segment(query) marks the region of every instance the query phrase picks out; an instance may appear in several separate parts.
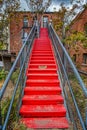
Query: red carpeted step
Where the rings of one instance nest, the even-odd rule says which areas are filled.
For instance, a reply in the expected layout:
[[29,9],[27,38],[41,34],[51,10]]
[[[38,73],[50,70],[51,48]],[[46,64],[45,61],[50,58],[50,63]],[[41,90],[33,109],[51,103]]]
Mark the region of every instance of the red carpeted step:
[[[32,49],[32,51],[34,54],[38,54],[36,53],[41,54],[45,54],[43,53],[49,54],[53,54],[54,56],[54,53],[52,49],[48,50],[44,50],[46,49],[42,50]],[[37,46],[38,48],[38,43]],[[51,46],[51,48],[52,48],[52,47]]]
[[[48,53],[53,54],[54,54],[52,50],[47,51],[45,50],[42,51],[38,50],[38,51],[33,49],[32,52],[33,53],[37,54],[35,53],[44,54],[42,53],[50,54]],[[38,45],[37,44],[37,46],[38,46]]]
[[38,87],[36,86],[40,87],[38,86],[47,87],[45,86],[49,87],[53,86],[56,87],[60,86],[60,81],[58,80],[43,80],[45,79],[41,80],[28,80],[27,78],[26,85],[26,86],[30,86],[33,87],[31,86],[36,87],[34,86]]
[[24,117],[62,117],[66,116],[66,110],[64,106],[65,105],[59,104],[55,105],[22,105],[21,109],[20,110],[20,114]]
[[53,79],[57,80],[58,79],[58,75],[56,74],[41,74],[35,73],[37,74],[33,73],[35,74],[29,74],[28,72],[27,77],[27,79],[33,79],[31,80],[38,79],[36,80],[41,79],[41,80],[45,79],[44,80],[48,79],[55,80]]
[[43,57],[37,56],[39,57],[31,57],[31,60],[34,60],[32,61],[37,60],[35,61],[40,60],[53,60],[54,62],[54,57]]
[[32,128],[35,129],[49,129],[47,128],[51,129],[54,128],[54,129],[58,128],[59,129],[67,129],[69,126],[67,119],[64,117],[56,117],[54,118],[22,118],[21,121],[22,122],[28,127],[32,129]]
[[36,69],[31,68],[33,69],[29,69],[28,68],[27,73],[32,73],[30,74],[36,73],[41,74],[41,73],[45,74],[49,74],[47,73],[51,74],[49,73],[53,74],[57,73],[57,70],[55,69],[42,68],[38,67],[40,68]]
[[46,69],[57,69],[57,68],[56,64],[29,64],[28,68],[29,66],[29,69],[36,69],[41,67],[39,66],[46,66]]
[[37,54],[39,53],[33,54],[32,52],[32,57],[35,56],[40,56],[44,57],[42,56],[52,57],[54,55],[52,54],[47,53]]
[[61,88],[59,87],[25,87],[24,91],[24,95],[40,95],[38,94],[45,95],[57,95],[61,94]]
[[63,97],[60,95],[25,95],[22,100],[22,104],[25,105],[55,105],[60,103],[61,104],[64,102]]
[[55,61],[53,60],[30,60],[30,64],[55,64]]

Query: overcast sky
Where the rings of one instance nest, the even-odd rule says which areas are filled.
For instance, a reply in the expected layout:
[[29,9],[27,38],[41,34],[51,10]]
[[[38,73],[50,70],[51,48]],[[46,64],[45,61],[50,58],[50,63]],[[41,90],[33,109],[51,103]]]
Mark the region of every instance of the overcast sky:
[[[71,6],[72,6],[70,3],[71,0],[52,0],[52,3],[50,7],[49,8],[50,11],[54,11],[54,8],[57,10],[55,11],[59,10],[61,2],[62,3],[67,4],[65,5],[70,7]],[[21,6],[20,10],[23,10],[28,11],[29,9],[25,1],[26,0],[20,0],[21,2]],[[84,3],[87,1],[85,0],[80,0]],[[76,0],[74,0],[74,1],[75,1]]]

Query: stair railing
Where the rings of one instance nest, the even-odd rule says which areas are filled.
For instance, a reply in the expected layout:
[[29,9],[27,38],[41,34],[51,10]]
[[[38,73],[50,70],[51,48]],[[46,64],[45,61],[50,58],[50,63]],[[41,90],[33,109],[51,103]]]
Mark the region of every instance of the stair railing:
[[68,113],[69,115],[70,121],[70,123],[71,121],[74,128],[72,129],[77,130],[79,130],[79,127],[83,129],[84,130],[86,130],[87,126],[87,89],[80,76],[77,70],[70,57],[62,43],[59,38],[52,25],[53,24],[49,24],[48,26],[50,37],[52,41],[55,52],[57,62],[58,66],[58,73],[61,80],[61,82],[63,90],[64,95],[67,108]]
[[[26,69],[27,65],[30,55],[31,50],[33,41],[35,37],[35,25],[34,25],[31,30],[22,47],[10,71],[7,76],[7,77],[0,91],[0,130],[12,129],[10,125],[9,126],[9,122],[11,123],[15,117],[15,114],[17,118],[19,112],[18,112],[20,108],[22,95],[23,95],[23,89],[25,85],[26,77]],[[12,111],[13,111],[13,115],[14,117],[11,116]]]

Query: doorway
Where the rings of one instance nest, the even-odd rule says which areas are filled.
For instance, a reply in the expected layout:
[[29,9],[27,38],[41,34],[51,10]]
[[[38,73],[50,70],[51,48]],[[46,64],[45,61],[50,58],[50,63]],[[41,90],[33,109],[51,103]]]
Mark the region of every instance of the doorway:
[[46,28],[47,26],[48,20],[48,16],[44,16],[43,19],[43,27]]

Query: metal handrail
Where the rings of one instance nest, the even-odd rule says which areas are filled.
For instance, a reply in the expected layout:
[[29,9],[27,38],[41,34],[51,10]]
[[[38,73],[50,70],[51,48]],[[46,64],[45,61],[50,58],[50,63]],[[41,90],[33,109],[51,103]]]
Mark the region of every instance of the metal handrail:
[[63,45],[59,38],[57,34],[54,30],[52,25],[49,26],[52,28],[52,29],[58,41],[58,42],[60,45],[63,51],[69,62],[70,63],[73,70],[81,86],[85,96],[87,97],[87,89],[80,76],[76,68],[71,59]]
[[[60,67],[59,62],[61,63],[62,69],[62,70],[64,74],[62,78],[62,79],[66,80],[62,82],[67,82],[69,89],[70,93],[72,97],[73,102],[75,106],[75,108],[77,112],[77,114],[79,118],[81,125],[83,129],[84,130],[86,130],[87,124],[86,125],[87,121],[87,105],[86,108],[86,114],[85,112],[86,117],[86,121],[85,123],[82,117],[79,109],[75,98],[74,95],[72,88],[70,84],[70,82],[68,78],[67,72],[65,71],[67,71],[66,68],[67,68],[66,63],[66,58],[67,60],[70,65],[70,67],[71,67],[74,74],[77,79],[78,82],[81,88],[86,99],[87,99],[87,89],[80,76],[76,68],[67,52],[59,38],[52,25],[53,24],[49,24],[48,27],[51,39],[52,39],[52,41],[56,54],[59,68],[60,68],[60,71],[59,76],[61,72],[62,74],[61,69],[61,67]],[[61,52],[58,51],[61,49],[62,52],[62,58],[61,56],[60,52],[61,54]],[[65,88],[65,87],[63,87],[64,89],[63,89],[65,92],[63,93],[68,94],[66,93]],[[76,125],[74,129],[77,130]],[[61,48],[58,50],[58,47]],[[74,120],[73,122],[75,123]],[[66,94],[65,96],[67,96]]]
[[[14,71],[15,70],[18,63],[20,60],[20,72],[15,86],[14,89],[12,97],[10,103],[7,113],[3,126],[1,123],[1,116],[0,119],[0,128],[1,130],[5,130],[6,129],[9,118],[11,111],[13,103],[15,98],[16,92],[18,88],[18,85],[20,81],[23,69],[25,66],[25,62],[27,62],[27,58],[29,57],[30,52],[32,43],[35,37],[35,25],[34,25],[31,30],[28,36],[24,42],[22,47],[13,65],[9,73],[8,74],[8,75],[0,91],[0,103],[2,99],[8,84]],[[22,88],[24,85],[23,83],[23,85]]]

